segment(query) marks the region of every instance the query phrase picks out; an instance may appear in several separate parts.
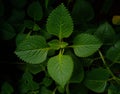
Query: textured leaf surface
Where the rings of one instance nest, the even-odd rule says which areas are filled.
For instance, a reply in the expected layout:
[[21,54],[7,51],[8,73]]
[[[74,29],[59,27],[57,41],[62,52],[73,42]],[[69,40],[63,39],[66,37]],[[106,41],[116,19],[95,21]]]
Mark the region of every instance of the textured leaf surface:
[[48,43],[51,48],[56,49],[63,48],[67,46],[69,44],[65,42],[59,42],[61,41],[54,39],[56,40],[53,40]]
[[48,52],[48,48],[47,48],[45,39],[41,36],[29,36],[29,37],[24,40],[24,41],[19,44],[15,52],[17,56],[26,62],[34,64],[37,64],[43,62],[46,58]]
[[34,1],[36,2],[31,3],[28,8],[27,12],[30,17],[37,21],[41,20],[42,16],[43,16],[42,9],[42,8],[39,2],[38,1]]
[[56,36],[60,38],[58,39],[66,38],[70,36],[73,31],[73,23],[69,13],[68,12],[68,11],[62,3],[61,5],[60,5],[55,9],[54,9],[50,15],[49,15],[47,23],[47,31],[51,34],[55,35]]
[[70,78],[72,74],[73,68],[73,62],[71,57],[67,55],[63,55],[59,54],[59,55],[53,57],[49,59],[47,69],[48,67],[48,72],[53,79],[61,86],[64,87],[66,83],[67,83]]
[[106,54],[106,57],[110,60],[117,63],[120,63],[120,41],[118,41],[115,45],[109,48]]
[[91,55],[97,51],[100,47],[102,44],[99,40],[100,39],[98,39],[92,35],[86,34],[81,34],[77,36],[76,36],[73,42],[75,44],[72,46],[76,55],[80,57],[86,57]]
[[107,82],[110,76],[110,75],[107,70],[102,68],[97,68],[99,69],[90,70],[92,71],[88,72],[86,78],[84,82],[85,86],[91,90],[98,93],[104,92],[105,88],[106,88]]
[[115,32],[111,25],[108,23],[106,22],[100,25],[95,33],[95,34],[98,38],[104,42],[110,43],[108,42],[113,42],[115,38]]

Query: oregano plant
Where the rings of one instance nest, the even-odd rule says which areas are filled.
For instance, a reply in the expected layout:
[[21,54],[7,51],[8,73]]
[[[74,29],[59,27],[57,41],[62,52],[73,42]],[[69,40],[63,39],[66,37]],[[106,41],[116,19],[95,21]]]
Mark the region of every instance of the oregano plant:
[[46,28],[48,33],[54,36],[56,36],[56,38],[51,40],[51,41],[46,42],[45,38],[40,35],[28,35],[17,47],[16,52],[15,50],[16,55],[24,61],[28,63],[35,64],[44,63],[44,62],[47,58],[48,51],[51,50],[55,50],[58,55],[55,55],[48,58],[47,67],[47,69],[48,73],[53,80],[59,85],[63,88],[64,88],[66,84],[68,84],[72,75],[74,67],[74,62],[72,57],[70,56],[72,55],[66,55],[65,53],[69,48],[74,51],[74,54],[79,57],[87,57],[95,53],[101,47],[102,43],[98,38],[93,35],[83,33],[76,36],[74,38],[71,45],[69,42],[64,41],[65,38],[69,38],[72,33],[73,31],[74,33],[73,27],[74,27],[72,19],[69,12],[64,5],[65,4],[61,4],[51,12],[47,20]]
[[[18,80],[17,84],[18,86],[16,91],[16,85],[9,81],[2,84],[0,94],[13,94],[14,90],[18,94],[100,94],[98,93],[105,94],[120,94],[120,36],[119,29],[115,28],[109,21],[103,20],[99,22],[95,21],[95,13],[93,8],[90,2],[93,1],[81,0],[65,0],[64,2],[60,3],[54,0],[40,0],[30,1],[30,3],[26,4],[27,1],[16,0],[14,1],[20,5],[16,7],[15,3],[11,2],[17,9],[8,20],[8,22],[4,22],[1,26],[0,30],[2,31],[3,39],[7,40],[15,38],[16,43],[16,47],[15,54],[17,56],[19,69],[23,72],[20,79],[18,76]],[[103,5],[102,10],[107,13],[111,4],[107,6],[107,10],[104,9],[106,4],[109,0],[106,0]],[[23,21],[19,24],[9,24],[17,21],[16,20],[17,18],[19,22],[18,15]],[[118,21],[120,19],[114,18],[113,20],[113,24],[119,26]],[[26,5],[26,14],[20,11]],[[19,13],[23,13],[20,16]],[[14,20],[15,14],[16,16]]]

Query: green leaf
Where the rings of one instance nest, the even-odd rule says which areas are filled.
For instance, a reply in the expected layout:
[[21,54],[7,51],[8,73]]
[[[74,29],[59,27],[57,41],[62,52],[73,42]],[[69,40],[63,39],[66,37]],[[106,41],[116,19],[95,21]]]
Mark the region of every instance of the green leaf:
[[0,29],[2,32],[2,38],[6,40],[9,40],[13,38],[14,36],[15,38],[16,33],[12,25],[8,24],[9,23],[6,23],[2,24],[2,25]]
[[72,51],[68,50],[67,50],[65,54],[70,55],[75,63],[74,64],[74,69],[72,75],[72,76],[69,82],[72,83],[78,83],[82,82],[82,81],[84,77],[84,70],[81,62],[80,59],[77,58],[75,54],[74,56],[74,53]]
[[48,70],[48,72],[53,79],[62,87],[66,86],[65,85],[69,80],[72,74],[73,68],[73,62],[71,57],[67,55],[63,55],[59,54],[59,55],[52,57],[49,59],[47,68]]
[[51,91],[45,87],[44,86],[40,89],[40,93],[38,94],[53,94],[52,91]]
[[107,41],[107,43],[114,42],[115,38],[115,32],[111,25],[108,23],[106,22],[100,25],[95,33],[96,36],[102,41],[106,43]]
[[104,92],[105,89],[107,85],[107,82],[110,76],[109,72],[105,69],[101,68],[96,68],[98,69],[94,69],[88,72],[85,80],[84,83],[86,87],[95,92],[100,93]]
[[39,25],[38,24],[34,24],[33,31],[39,31],[40,29]]
[[91,55],[97,51],[101,46],[103,44],[99,41],[100,40],[95,37],[95,36],[87,34],[81,34],[77,36],[76,36],[73,42],[75,44],[72,46],[76,55],[80,57],[86,57]]
[[91,5],[88,1],[84,0],[76,0],[74,6],[73,7],[72,14],[73,18],[75,21],[76,22],[81,23],[79,22],[83,22],[90,21],[94,16],[94,11]]
[[108,89],[108,94],[120,94],[120,86],[119,85],[115,85],[111,84]]
[[35,91],[35,90],[39,89],[39,84],[34,81],[33,82],[33,77],[29,72],[25,72],[22,77],[21,81],[19,82],[21,82],[20,87],[21,92],[20,90],[21,93],[19,94],[25,94],[31,91]]
[[27,11],[28,15],[36,21],[40,21],[43,15],[42,8],[39,2],[38,1],[34,1],[34,2],[30,4]]
[[114,46],[111,47],[107,50],[106,57],[110,60],[117,63],[120,63],[120,41],[119,41],[115,43]]
[[17,46],[23,41],[24,41],[27,36],[27,34],[19,33],[16,37],[16,46]]
[[30,20],[25,20],[24,22],[24,26],[29,29],[33,29],[34,25],[34,22]]
[[26,66],[28,71],[33,74],[36,74],[42,71],[43,71],[43,65],[39,64],[27,64]]
[[48,44],[51,48],[56,49],[57,49],[57,50],[61,48],[64,48],[69,44],[65,42],[60,42],[60,41],[55,39],[55,40],[50,41]]
[[12,86],[7,82],[4,82],[1,88],[1,93],[0,94],[13,94],[14,90]]
[[62,3],[61,5],[60,5],[55,9],[54,9],[50,15],[49,15],[47,23],[47,31],[51,34],[55,35],[56,36],[60,38],[58,39],[66,38],[70,36],[73,31],[73,23],[69,13],[68,12],[68,11]]
[[34,31],[36,31],[40,30],[40,29],[39,25],[34,22],[30,20],[26,20],[25,19],[24,24],[25,27]]
[[47,77],[45,77],[42,82],[44,85],[45,86],[47,87],[51,85],[53,81],[53,80]]
[[74,69],[73,74],[70,80],[70,83],[78,83],[82,82],[82,81],[84,78],[84,72],[83,67],[81,63],[77,61],[74,65]]
[[46,60],[47,55],[48,51],[48,47],[47,47],[45,39],[41,36],[40,36],[34,35],[36,36],[30,36],[24,40],[24,41],[19,44],[15,52],[16,55],[20,58],[26,62],[33,64],[37,64],[42,62]]

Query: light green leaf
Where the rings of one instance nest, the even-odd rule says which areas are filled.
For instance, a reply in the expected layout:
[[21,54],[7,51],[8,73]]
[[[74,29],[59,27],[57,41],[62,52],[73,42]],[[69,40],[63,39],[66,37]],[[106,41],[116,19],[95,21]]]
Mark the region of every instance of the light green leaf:
[[71,57],[67,55],[63,55],[59,54],[59,55],[52,57],[49,59],[47,68],[48,70],[48,72],[53,79],[62,87],[66,86],[65,85],[69,80],[72,74],[73,68],[73,62]]
[[68,11],[62,3],[61,5],[60,5],[55,9],[54,9],[50,15],[49,15],[47,23],[47,31],[51,34],[55,35],[56,36],[60,38],[58,39],[66,38],[70,36],[73,31],[73,23],[69,13],[68,12]]
[[106,57],[110,60],[117,63],[120,63],[120,41],[119,41],[115,43],[114,46],[111,47],[107,50]]
[[86,57],[91,55],[97,51],[100,47],[102,44],[99,40],[99,38],[98,40],[95,36],[87,34],[81,34],[77,36],[76,36],[73,42],[75,44],[72,46],[76,55],[80,57]]
[[60,42],[60,41],[55,39],[55,40],[50,41],[48,44],[51,48],[56,49],[64,48],[69,44],[65,42]]
[[95,33],[95,34],[101,41],[109,43],[112,42],[114,42],[115,38],[115,32],[111,25],[108,23],[106,22],[100,25]]
[[34,64],[37,64],[42,62],[46,60],[47,55],[48,51],[48,47],[46,46],[46,42],[44,38],[42,36],[38,36],[36,35],[34,36],[30,36],[24,40],[24,41],[19,44],[15,52],[16,55],[20,58],[26,62]]
[[28,15],[36,21],[40,21],[43,15],[43,13],[42,8],[39,2],[38,1],[34,1],[34,2],[30,4],[27,11]]
[[13,94],[14,90],[12,86],[7,82],[4,82],[1,88],[1,93],[0,94]]
[[109,72],[105,69],[101,68],[96,68],[98,69],[94,69],[88,72],[85,80],[84,83],[86,87],[95,92],[100,93],[104,92],[105,89],[107,85],[107,82],[110,76]]

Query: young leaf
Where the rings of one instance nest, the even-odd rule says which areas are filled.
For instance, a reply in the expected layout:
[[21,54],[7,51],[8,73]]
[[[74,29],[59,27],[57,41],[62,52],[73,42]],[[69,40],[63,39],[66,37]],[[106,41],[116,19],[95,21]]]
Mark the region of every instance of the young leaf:
[[97,68],[99,69],[94,69],[88,72],[85,80],[84,83],[86,87],[95,92],[100,93],[104,92],[105,88],[106,88],[107,82],[110,76],[109,72],[105,69],[101,68]]
[[56,40],[53,40],[48,43],[50,47],[54,49],[58,49],[66,47],[68,44],[69,43],[63,42],[59,42],[61,41],[54,39]]
[[58,39],[66,38],[70,36],[73,31],[73,23],[69,13],[68,12],[68,11],[62,3],[61,5],[60,5],[55,9],[54,9],[50,15],[49,15],[47,23],[47,31],[51,34],[55,35],[56,36],[60,38]]
[[77,36],[76,36],[73,42],[75,44],[72,46],[76,55],[80,57],[86,57],[91,55],[97,51],[100,47],[102,44],[99,40],[100,39],[98,39],[92,35],[88,34],[81,34]]
[[95,34],[98,38],[104,42],[111,43],[109,42],[114,42],[115,36],[115,32],[111,25],[109,23],[105,22],[104,24],[100,25],[95,33]]
[[52,57],[49,59],[47,68],[48,70],[48,72],[53,79],[62,87],[66,86],[65,85],[69,80],[72,74],[73,68],[73,62],[71,57],[67,55],[63,55],[59,54],[59,55]]
[[19,44],[15,52],[16,55],[20,58],[26,62],[34,64],[37,64],[42,62],[46,59],[48,51],[48,48],[47,48],[45,39],[41,36],[35,36],[37,35],[33,36],[30,36],[24,40],[24,41]]
[[118,41],[115,45],[109,48],[106,54],[106,57],[110,60],[117,63],[120,63],[120,41]]
[[31,4],[30,4],[27,11],[28,15],[36,21],[40,21],[43,15],[42,8],[39,2],[37,1],[35,1]]

